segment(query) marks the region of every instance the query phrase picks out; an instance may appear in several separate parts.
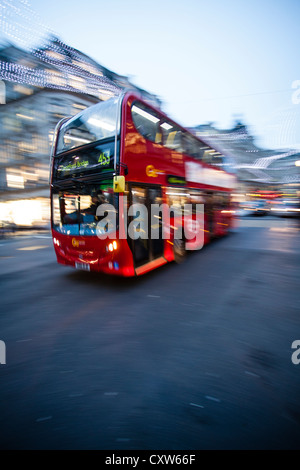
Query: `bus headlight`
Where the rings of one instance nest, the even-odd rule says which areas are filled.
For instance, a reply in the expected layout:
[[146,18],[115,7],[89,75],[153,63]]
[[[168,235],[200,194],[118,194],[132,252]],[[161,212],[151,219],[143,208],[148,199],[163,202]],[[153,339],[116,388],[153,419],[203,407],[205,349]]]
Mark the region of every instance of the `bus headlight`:
[[106,247],[107,251],[112,252],[116,250],[117,250],[118,246],[117,242],[114,240],[113,242],[109,243],[110,244]]

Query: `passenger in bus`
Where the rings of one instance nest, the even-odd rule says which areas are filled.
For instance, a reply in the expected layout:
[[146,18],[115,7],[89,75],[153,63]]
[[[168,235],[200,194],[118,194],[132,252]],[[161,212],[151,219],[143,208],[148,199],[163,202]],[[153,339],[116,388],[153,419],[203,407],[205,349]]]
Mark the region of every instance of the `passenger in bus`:
[[107,204],[108,202],[104,195],[102,190],[101,189],[96,192],[96,191],[93,192],[91,198],[91,204],[88,208],[83,210],[82,213],[84,215],[91,215],[95,217],[97,219],[96,215],[97,211],[97,208],[102,204]]

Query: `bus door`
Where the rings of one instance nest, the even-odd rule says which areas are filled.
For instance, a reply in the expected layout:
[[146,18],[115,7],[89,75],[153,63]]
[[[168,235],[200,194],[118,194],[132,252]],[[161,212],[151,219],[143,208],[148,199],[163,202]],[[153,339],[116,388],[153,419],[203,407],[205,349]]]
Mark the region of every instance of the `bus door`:
[[[161,205],[162,203],[162,191],[161,187],[148,187],[148,202],[149,210],[148,208],[149,218],[149,225],[150,229],[149,231],[151,260],[159,257],[163,255],[164,247],[164,242],[162,234],[162,214],[157,211],[157,213],[153,210],[152,212],[150,207],[154,204]],[[154,235],[151,237],[151,233]]]
[[[146,187],[132,185],[130,193],[131,194],[130,203],[130,207],[134,204],[141,204],[140,209],[135,214],[128,217],[128,221],[129,225],[128,230],[128,241],[133,253],[135,265],[135,267],[141,266],[159,257],[163,256],[163,252],[164,246],[162,234],[162,221],[161,214],[153,214],[151,207],[152,204],[161,204],[162,198],[162,191],[161,187]],[[151,239],[151,233],[155,233],[155,238]],[[132,234],[134,235],[134,239],[132,239]]]
[[205,218],[207,222],[206,229],[209,233],[209,237],[213,236],[214,226],[214,222],[213,218],[214,214],[213,199],[213,193],[211,192],[207,192],[205,196],[205,201],[204,210]]

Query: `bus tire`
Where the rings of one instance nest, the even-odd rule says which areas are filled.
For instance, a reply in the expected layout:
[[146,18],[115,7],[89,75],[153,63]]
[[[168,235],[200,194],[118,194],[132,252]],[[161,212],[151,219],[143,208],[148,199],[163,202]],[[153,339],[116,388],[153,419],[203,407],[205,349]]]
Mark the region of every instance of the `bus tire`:
[[183,262],[184,261],[186,257],[185,240],[183,239],[174,239],[173,241],[173,245],[174,261],[179,264]]

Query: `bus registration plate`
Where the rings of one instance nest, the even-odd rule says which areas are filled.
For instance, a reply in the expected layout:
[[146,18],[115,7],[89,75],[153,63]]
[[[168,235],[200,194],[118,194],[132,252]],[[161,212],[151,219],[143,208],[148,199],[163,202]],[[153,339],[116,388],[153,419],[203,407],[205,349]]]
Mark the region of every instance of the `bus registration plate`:
[[80,263],[76,262],[75,265],[76,269],[84,270],[86,271],[90,271],[90,265],[86,263]]

